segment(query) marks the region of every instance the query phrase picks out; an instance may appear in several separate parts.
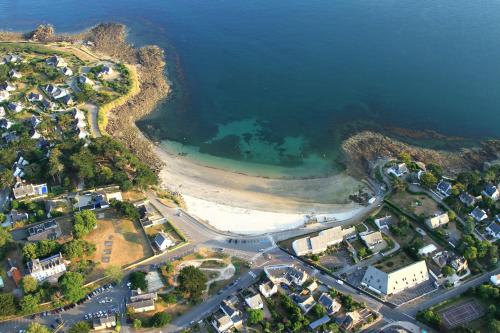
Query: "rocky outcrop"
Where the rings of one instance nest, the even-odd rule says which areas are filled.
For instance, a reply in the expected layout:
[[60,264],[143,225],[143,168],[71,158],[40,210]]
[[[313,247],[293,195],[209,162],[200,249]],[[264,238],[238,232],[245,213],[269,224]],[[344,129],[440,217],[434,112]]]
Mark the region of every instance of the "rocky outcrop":
[[39,25],[36,29],[26,35],[27,39],[29,39],[33,41],[42,42],[49,42],[54,40],[55,34],[55,30],[53,26],[49,24],[45,25]]
[[369,131],[364,131],[352,136],[343,142],[342,148],[347,160],[346,163],[351,171],[358,173],[364,173],[369,172],[371,167],[376,160],[380,158],[389,158],[396,157],[402,152],[406,152],[410,154],[413,159],[426,163],[432,163],[441,166],[448,174],[453,175],[466,170],[483,168],[484,164],[489,161],[498,159],[500,155],[500,141],[496,140],[484,141],[478,147],[474,148],[461,149],[453,151],[436,150],[410,145],[382,134]]
[[135,153],[140,159],[144,161],[157,171],[161,169],[162,163],[155,154],[151,142],[145,138],[135,125],[136,121],[153,111],[159,102],[165,98],[170,91],[170,87],[166,80],[164,73],[165,63],[163,50],[156,46],[147,46],[137,49],[126,43],[126,32],[125,25],[110,23],[99,25],[90,30],[86,38],[94,44],[94,51],[105,54],[129,64],[136,65],[139,78],[140,92],[134,96],[124,104],[111,110],[106,130],[112,136],[118,139]]
[[133,64],[137,63],[137,54],[138,50],[133,48],[131,45],[126,42],[126,28],[123,24],[111,23],[103,23],[96,26],[90,30],[85,37],[88,41],[92,42],[94,50],[107,55],[113,58],[118,59],[126,63]]

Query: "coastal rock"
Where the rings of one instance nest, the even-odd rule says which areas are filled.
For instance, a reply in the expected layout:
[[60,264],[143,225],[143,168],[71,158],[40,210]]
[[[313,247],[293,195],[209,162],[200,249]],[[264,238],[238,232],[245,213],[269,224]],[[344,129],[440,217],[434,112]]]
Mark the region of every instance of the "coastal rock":
[[370,131],[364,131],[352,136],[343,142],[342,148],[347,160],[347,164],[352,172],[366,174],[370,169],[376,160],[382,158],[393,158],[398,156],[402,152],[406,152],[410,154],[414,160],[420,161],[427,164],[432,163],[440,166],[450,175],[455,175],[463,171],[483,168],[485,162],[498,159],[500,155],[500,141],[496,140],[483,141],[480,146],[473,148],[464,148],[453,151],[436,150],[410,145],[382,134]]
[[124,104],[113,109],[108,115],[108,124],[106,130],[109,134],[118,139],[136,154],[154,170],[159,172],[163,165],[159,158],[154,154],[152,143],[145,138],[135,125],[136,121],[153,111],[159,102],[165,98],[170,92],[170,87],[166,80],[164,73],[165,62],[163,50],[156,46],[145,46],[137,49],[126,43],[126,27],[120,24],[110,23],[104,23],[92,28],[85,38],[93,43],[95,52],[102,53],[132,65],[136,66],[139,78],[140,92],[134,96]]
[[126,42],[126,28],[124,24],[110,23],[101,23],[90,30],[85,39],[92,42],[94,50],[98,52],[103,53],[111,57],[116,58],[124,62],[131,64],[137,63],[137,50]]
[[36,29],[29,33],[28,32],[27,38],[34,41],[43,42],[48,42],[53,41],[53,40],[55,36],[55,30],[53,26],[49,24],[45,25],[39,25]]

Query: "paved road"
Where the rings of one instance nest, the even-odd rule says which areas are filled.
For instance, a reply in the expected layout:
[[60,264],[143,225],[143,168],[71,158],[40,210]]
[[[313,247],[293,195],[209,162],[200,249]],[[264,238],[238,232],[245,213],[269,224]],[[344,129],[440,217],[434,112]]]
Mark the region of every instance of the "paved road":
[[98,115],[99,109],[97,105],[89,103],[86,103],[84,106],[85,110],[86,108],[88,112],[87,114],[88,118],[88,122],[90,126],[90,131],[92,136],[95,137],[101,137],[101,133],[99,129],[98,122]]

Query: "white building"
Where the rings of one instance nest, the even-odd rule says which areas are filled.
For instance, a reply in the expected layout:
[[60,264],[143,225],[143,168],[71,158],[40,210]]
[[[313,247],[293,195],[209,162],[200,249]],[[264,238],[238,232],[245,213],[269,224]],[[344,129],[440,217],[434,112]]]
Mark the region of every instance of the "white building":
[[480,222],[484,220],[488,217],[486,212],[480,208],[478,207],[476,207],[469,215],[473,217],[477,222]]
[[52,56],[47,59],[46,58],[46,63],[51,66],[58,67],[66,67],[67,65],[66,61],[61,57],[57,56]]
[[379,270],[373,266],[369,266],[362,280],[361,284],[379,294],[388,295],[396,294],[424,282],[429,280],[429,275],[425,260],[422,260],[401,268],[389,273]]
[[441,180],[438,184],[436,188],[443,196],[447,197],[451,195],[452,186],[451,183],[447,182],[448,181]]
[[61,69],[61,73],[66,76],[71,76],[73,75],[73,71],[68,67],[64,67]]
[[61,253],[44,259],[34,259],[28,263],[28,268],[30,275],[36,279],[37,281],[42,282],[50,278],[55,279],[60,276],[66,272],[66,265]]
[[171,247],[175,244],[173,240],[167,234],[163,232],[159,232],[155,237],[153,241],[153,242],[157,248],[161,251],[165,251],[167,248]]
[[263,309],[263,301],[260,295],[260,294],[257,293],[252,296],[248,297],[245,298],[245,302],[249,308],[254,309]]
[[374,232],[370,232],[362,234],[359,235],[361,239],[370,250],[374,250],[377,245],[382,243],[384,240],[382,235],[380,231],[376,231]]
[[283,283],[289,285],[293,284],[301,286],[305,283],[309,276],[306,272],[296,268],[290,265],[275,265],[271,266],[265,266],[264,271],[269,280],[276,284]]
[[397,177],[400,177],[407,173],[408,173],[408,169],[405,163],[400,163],[396,165],[389,168],[387,172],[389,174],[391,174]]
[[272,281],[268,281],[264,283],[261,283],[259,286],[259,290],[264,297],[268,298],[272,296],[277,293],[278,290],[276,284],[275,285]]
[[418,252],[419,255],[426,256],[431,254],[437,250],[437,247],[433,244],[429,244],[419,249]]
[[323,293],[320,297],[318,301],[320,304],[324,306],[330,316],[337,312],[341,309],[341,304],[326,293]]
[[500,274],[496,274],[498,275],[493,275],[490,277],[490,281],[493,285],[498,286],[500,286]]
[[332,246],[340,243],[351,234],[355,230],[354,227],[346,229],[342,229],[340,225],[339,227],[330,228],[319,232],[318,236],[301,238],[296,240],[292,243],[292,247],[296,255],[301,256],[309,254],[317,254],[326,251],[329,246]]
[[428,218],[425,222],[427,226],[431,229],[435,229],[449,223],[449,216],[447,212],[444,213],[438,212],[432,216]]
[[392,222],[392,216],[388,215],[380,218],[375,219],[374,222],[380,230],[384,228],[384,229],[388,230]]
[[26,184],[18,183],[14,186],[13,190],[13,194],[15,199],[32,198],[46,196],[48,193],[48,189],[47,184],[38,184],[40,185]]
[[496,240],[500,239],[500,222],[496,221],[494,221],[490,223],[486,229],[485,229],[488,234]]
[[491,184],[490,184],[486,186],[485,187],[481,193],[485,196],[490,198],[495,201],[499,199],[500,195],[500,193],[497,187]]
[[8,91],[0,90],[0,102],[4,102],[9,100],[10,96],[10,93]]

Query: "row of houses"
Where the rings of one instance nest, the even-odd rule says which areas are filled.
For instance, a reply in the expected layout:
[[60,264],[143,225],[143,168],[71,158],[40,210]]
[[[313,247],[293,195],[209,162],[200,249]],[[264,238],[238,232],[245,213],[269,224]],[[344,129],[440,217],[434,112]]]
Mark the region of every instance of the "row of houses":
[[[459,195],[459,199],[466,207],[471,207],[475,206],[469,215],[478,223],[487,220],[489,216],[485,210],[475,205],[483,198],[479,197],[476,197],[465,191],[464,191]],[[481,195],[494,201],[498,201],[500,198],[499,186],[492,184],[486,184],[481,193]],[[500,216],[495,216],[485,230],[494,240],[500,239]],[[452,184],[445,180],[441,180],[438,184],[436,188],[439,193],[445,197],[451,196]],[[433,217],[433,221],[430,221],[430,227],[435,225],[440,226],[449,222],[449,218],[443,214],[440,216]]]
[[211,316],[210,322],[216,331],[220,333],[231,331],[233,329],[240,329],[243,324],[243,315],[241,310],[243,307],[251,309],[264,309],[264,302],[262,297],[269,298],[277,293],[279,284],[302,286],[308,278],[307,273],[292,266],[266,266],[264,268],[267,278],[258,285],[258,292],[249,289],[244,291],[243,300],[243,305],[236,295],[232,295],[221,302],[218,308]]

